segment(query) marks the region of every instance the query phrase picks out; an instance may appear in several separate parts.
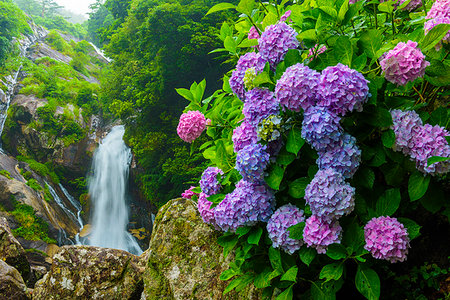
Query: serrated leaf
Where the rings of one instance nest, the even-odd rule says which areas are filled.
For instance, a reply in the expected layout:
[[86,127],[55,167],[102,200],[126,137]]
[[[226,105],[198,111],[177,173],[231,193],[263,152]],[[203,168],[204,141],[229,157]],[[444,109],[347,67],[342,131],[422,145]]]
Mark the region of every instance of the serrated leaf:
[[255,4],[255,0],[241,0],[236,8],[237,11],[241,13],[248,15],[246,16],[251,16],[253,8],[254,8]]
[[344,0],[344,1],[339,10],[338,17],[337,15],[338,22],[342,22],[345,18],[345,16],[349,8],[349,0]]
[[212,13],[224,10],[230,9],[234,9],[236,6],[230,3],[224,3],[226,2],[217,4],[210,8],[206,14],[207,15],[211,14]]
[[373,59],[377,58],[376,54],[378,50],[379,50],[381,46],[383,41],[382,39],[383,35],[382,35],[381,31],[380,31],[376,29],[372,29],[362,33],[359,42],[364,50],[368,57]]
[[373,270],[369,268],[365,267],[361,267],[359,264],[358,267],[355,279],[355,284],[359,292],[368,299],[373,300],[379,299],[380,295],[380,280],[377,273]]
[[305,190],[307,186],[310,182],[310,179],[306,177],[301,177],[303,178],[299,178],[293,181],[289,184],[289,192],[288,190],[289,195],[293,197],[294,198],[298,198],[296,199],[303,198],[305,195]]
[[296,64],[302,61],[301,55],[298,49],[289,49],[284,58],[284,61],[286,68]]
[[288,134],[286,146],[286,150],[291,153],[297,155],[300,150],[305,143],[305,141],[301,136],[301,131],[298,127],[293,127],[289,132]]
[[421,226],[419,225],[414,221],[410,219],[406,218],[398,218],[398,221],[404,225],[407,229],[408,235],[411,240],[415,239],[416,237],[420,236],[420,232]]
[[256,46],[258,45],[258,40],[256,39],[245,39],[237,46],[240,48],[246,48]]
[[276,161],[279,164],[284,166],[288,166],[290,164],[295,160],[296,156],[296,155],[293,154],[288,152],[287,151],[284,146],[278,155]]
[[253,81],[253,83],[257,86],[267,83],[273,83],[268,72],[264,71],[262,72],[256,76],[256,77]]
[[434,156],[430,157],[427,161],[427,166],[429,166],[433,164],[434,163],[445,161],[446,161],[450,160],[450,157],[443,157],[437,156]]
[[245,235],[250,232],[250,230],[253,228],[249,226],[244,226],[246,227],[240,227],[236,229],[236,234],[238,234],[239,238]]
[[317,254],[317,251],[313,248],[308,248],[304,246],[300,249],[299,254],[301,261],[308,266],[309,266],[312,261],[313,261]]
[[283,273],[284,272],[283,269],[282,264],[280,251],[279,250],[272,247],[270,247],[269,250],[269,259],[273,269],[276,270],[277,270]]
[[414,171],[416,172],[412,173],[409,179],[408,184],[408,193],[411,201],[415,201],[420,199],[426,192],[427,191],[430,180],[430,176],[426,176],[418,171]]
[[293,285],[290,286],[290,287],[285,290],[276,297],[276,300],[292,300],[293,298]]
[[326,265],[322,268],[322,269],[319,276],[319,279],[326,279],[326,281],[333,280],[337,280],[342,276],[343,272],[343,263],[334,263]]
[[395,134],[393,130],[390,129],[384,132],[383,133],[381,137],[383,144],[386,148],[390,148],[394,145],[395,141]]
[[263,232],[262,228],[260,227],[256,228],[258,229],[252,231],[248,237],[248,243],[251,244],[258,245]]
[[336,298],[335,291],[327,286],[327,285],[320,282],[312,282],[311,287],[311,295],[313,300],[335,300]]
[[450,24],[439,24],[435,26],[425,35],[425,36],[423,40],[419,43],[419,47],[424,54],[426,52],[432,48],[444,38],[450,29]]
[[343,245],[339,244],[332,244],[328,246],[326,254],[329,257],[334,260],[339,260],[343,258],[347,257],[347,251]]
[[230,279],[236,275],[237,274],[235,270],[231,269],[228,269],[221,273],[221,276],[220,274],[219,279],[225,281]]
[[281,276],[280,280],[283,281],[289,281],[296,282],[297,272],[298,274],[298,268],[297,266],[293,266]]
[[310,29],[305,31],[304,31],[300,33],[297,37],[297,39],[301,41],[304,40],[310,40],[315,41],[317,37],[315,29]]
[[236,235],[232,234],[225,234],[217,239],[218,244],[224,248],[224,257],[226,258],[231,251],[236,245],[238,241],[238,237]]
[[273,164],[268,173],[268,176],[265,177],[265,181],[268,185],[271,188],[275,190],[279,190],[279,187],[283,178],[285,169],[276,164]]
[[303,238],[303,231],[305,226],[305,222],[301,222],[299,223],[291,226],[287,229],[289,232],[289,238],[293,239],[300,240]]
[[400,190],[398,189],[388,189],[390,190],[386,190],[382,196],[380,196],[376,204],[376,212],[377,216],[391,216],[396,212],[399,207],[401,201],[401,197]]
[[348,66],[351,66],[352,62],[353,53],[353,49],[350,40],[347,36],[339,36],[339,37],[336,42],[334,48],[334,55],[337,61]]

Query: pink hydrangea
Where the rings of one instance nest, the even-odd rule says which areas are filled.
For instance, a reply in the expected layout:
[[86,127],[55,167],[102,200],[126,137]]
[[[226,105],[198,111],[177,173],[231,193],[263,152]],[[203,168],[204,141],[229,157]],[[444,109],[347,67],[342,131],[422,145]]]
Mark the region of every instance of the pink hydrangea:
[[417,48],[417,43],[410,40],[407,43],[401,42],[397,44],[395,48],[389,51],[380,62],[381,67],[387,80],[398,85],[404,86],[409,82],[424,76],[426,67],[431,64],[425,60],[425,57],[419,48]]
[[208,201],[207,199],[207,195],[204,193],[200,193],[198,200],[197,205],[198,210],[204,222],[211,225],[216,226],[215,218],[214,213],[214,209],[211,209],[212,202]]
[[258,39],[260,38],[260,34],[259,34],[257,29],[253,26],[252,26],[249,31],[248,35],[248,39]]
[[412,137],[416,135],[420,128],[423,124],[421,119],[419,115],[414,111],[410,111],[392,110],[391,113],[393,121],[393,125],[391,127],[395,134],[396,139],[393,147],[395,151],[402,151],[405,155],[409,155],[410,149],[414,147]]
[[431,8],[428,12],[426,18],[429,19],[440,17],[450,17],[450,0],[436,0],[433,4]]
[[314,215],[313,215],[305,221],[305,227],[303,233],[303,238],[308,247],[312,247],[316,249],[319,254],[325,254],[329,245],[336,243],[340,243],[341,238],[342,228],[339,224],[337,220],[330,223]]
[[[439,24],[450,24],[450,16],[446,17],[437,17],[433,19],[427,21],[424,25],[425,35],[427,35],[430,30],[434,27]],[[446,35],[442,40],[442,41],[438,43],[435,47],[437,51],[442,47],[442,42],[445,43],[450,43],[450,30],[449,30]]]
[[405,261],[409,246],[410,240],[406,229],[397,219],[387,216],[383,217],[374,218],[369,221],[364,228],[364,232],[366,245],[363,247],[367,250],[370,251],[373,257],[377,259],[384,259],[389,261],[392,263]]
[[190,200],[195,195],[200,195],[192,190],[196,187],[195,186],[191,186],[190,188],[186,190],[181,194],[182,198]]
[[309,49],[309,52],[308,57],[311,61],[315,58],[322,53],[324,53],[327,49],[327,47],[325,45],[318,49],[317,49],[319,45],[317,43],[314,47]]
[[287,10],[280,19],[281,22],[284,22],[288,21],[288,17],[289,18],[291,14],[291,10]]
[[201,112],[197,111],[189,111],[181,115],[177,129],[177,132],[180,138],[186,142],[191,143],[200,136],[206,127],[206,121],[205,117]]

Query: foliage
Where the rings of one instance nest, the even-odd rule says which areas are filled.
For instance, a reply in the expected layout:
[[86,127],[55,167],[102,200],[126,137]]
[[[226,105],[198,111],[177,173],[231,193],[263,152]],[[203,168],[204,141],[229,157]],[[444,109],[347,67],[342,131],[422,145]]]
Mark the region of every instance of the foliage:
[[[312,204],[305,201],[305,191],[319,170],[315,160],[322,154],[315,149],[330,143],[332,130],[340,130],[354,136],[361,156],[358,170],[354,176],[349,172],[347,182],[356,190],[348,214],[339,218],[339,230],[343,229],[338,242],[315,250],[303,245],[295,255],[289,255],[273,247],[263,223],[250,227],[241,227],[220,237],[218,241],[223,247],[225,256],[234,249],[235,255],[229,269],[221,275],[221,279],[230,281],[225,294],[234,289],[238,292],[252,282],[257,288],[264,288],[263,294],[266,298],[287,299],[299,298],[333,299],[337,296],[348,297],[358,292],[368,299],[386,298],[391,294],[380,286],[388,283],[386,273],[408,276],[412,266],[397,267],[371,257],[365,247],[364,225],[373,218],[384,216],[398,218],[402,228],[393,225],[393,229],[406,228],[408,237],[403,244],[412,245],[408,255],[413,258],[413,263],[421,259],[419,243],[429,246],[420,236],[423,219],[419,213],[448,226],[450,205],[444,196],[448,191],[448,174],[433,176],[419,172],[407,156],[395,151],[396,136],[390,128],[393,124],[390,110],[416,110],[423,122],[448,128],[449,116],[447,108],[449,77],[435,72],[436,68],[448,69],[450,65],[449,45],[444,43],[440,49],[435,47],[449,30],[448,26],[435,27],[433,32],[424,35],[423,24],[432,2],[412,13],[402,10],[408,3],[395,7],[393,2],[361,1],[354,3],[344,0],[291,2],[285,1],[280,4],[243,0],[236,6],[231,3],[219,3],[210,9],[209,15],[232,7],[242,14],[236,22],[224,21],[219,32],[224,47],[213,51],[227,53],[230,61],[266,46],[248,37],[251,26],[260,34],[278,22],[282,16],[296,32],[300,47],[294,42],[283,48],[277,49],[277,45],[288,45],[281,40],[271,51],[282,51],[281,63],[270,60],[264,69],[256,69],[251,77],[247,71],[241,83],[247,89],[259,88],[273,91],[288,67],[301,63],[325,75],[333,65],[345,75],[330,77],[328,83],[354,73],[363,74],[368,81],[368,91],[361,89],[351,93],[345,100],[353,101],[355,97],[370,94],[361,111],[357,107],[365,102],[350,104],[358,110],[347,114],[346,107],[334,107],[342,117],[328,133],[326,144],[317,143],[318,135],[304,143],[310,114],[306,108],[305,120],[301,111],[281,110],[279,115],[287,128],[278,132],[281,151],[272,153],[271,164],[266,170],[265,183],[274,190],[278,208],[290,202],[303,211],[306,218],[311,217]],[[205,85],[195,83],[188,89],[177,89],[178,93],[191,102],[183,112],[198,110],[211,120],[211,125],[207,126],[206,134],[210,139],[199,147],[210,164],[224,170],[222,193],[208,198],[212,203],[211,210],[233,196],[226,195],[241,178],[236,169],[236,154],[233,150],[233,130],[242,122],[242,102],[234,95],[228,73],[224,78],[222,88],[213,93],[211,97],[204,98]],[[427,61],[431,63],[426,69],[424,76],[399,86],[387,81],[381,71],[380,57],[399,43],[410,40],[417,42]],[[303,234],[309,233],[303,221],[289,228],[291,239],[303,240]],[[329,93],[336,93],[362,85],[354,80],[351,86],[328,89]],[[254,93],[247,93],[243,111],[247,121],[246,107],[250,106]],[[447,161],[445,156],[427,162]],[[447,269],[448,260],[445,256],[444,267],[438,269]],[[399,291],[402,299],[408,291]],[[322,127],[313,134],[325,131]],[[339,98],[335,95],[331,103]]]
[[11,175],[9,171],[2,169],[4,170],[0,170],[0,175],[1,175],[9,179],[12,179]]

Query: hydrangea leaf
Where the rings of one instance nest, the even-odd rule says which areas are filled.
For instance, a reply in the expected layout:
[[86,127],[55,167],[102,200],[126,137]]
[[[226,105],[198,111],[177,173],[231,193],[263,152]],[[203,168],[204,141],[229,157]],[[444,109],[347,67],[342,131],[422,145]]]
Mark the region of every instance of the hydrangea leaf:
[[276,300],[292,300],[293,298],[293,285],[290,286],[276,297]]
[[269,250],[269,256],[270,262],[273,268],[274,269],[282,272],[282,273],[284,272],[283,269],[282,265],[281,254],[279,250],[272,247],[270,247]]
[[404,225],[407,229],[409,238],[412,240],[419,236],[420,236],[420,230],[421,226],[419,225],[414,221],[410,219],[406,218],[398,218],[398,221]]
[[401,200],[400,190],[398,189],[388,189],[390,190],[386,190],[383,194],[378,200],[376,204],[376,212],[377,216],[391,216],[396,212],[399,207]]
[[362,33],[359,42],[364,51],[367,55],[368,57],[373,59],[378,57],[377,56],[377,52],[380,48],[383,42],[382,37],[383,36],[379,30],[375,29],[371,29]]
[[206,15],[216,12],[229,9],[234,9],[236,6],[230,3],[224,3],[226,2],[217,4],[210,8]]
[[313,282],[311,285],[311,295],[313,300],[335,300],[336,298],[335,292],[333,288],[333,285],[330,285],[326,284],[331,282],[329,282],[325,283],[316,281],[318,282]]
[[300,240],[303,238],[303,231],[305,226],[305,222],[301,222],[288,228],[289,234],[289,238]]
[[290,281],[294,282],[298,281],[296,279],[298,271],[298,267],[296,266],[294,266],[292,267],[284,273],[280,279],[280,280],[285,281]]
[[383,133],[381,137],[383,144],[386,148],[390,148],[394,145],[395,141],[395,134],[393,130],[390,129],[384,132]]
[[299,178],[293,181],[289,184],[289,192],[288,190],[289,195],[295,198],[299,199],[304,197],[305,195],[305,190],[310,181],[310,179],[306,177],[301,177],[303,178]]
[[419,46],[422,51],[422,52],[426,52],[432,48],[444,38],[450,29],[450,24],[438,24],[430,30],[424,38],[419,44]]
[[434,156],[430,157],[427,161],[427,166],[429,166],[434,163],[445,161],[446,161],[450,160],[450,157],[443,157],[437,156]]
[[326,279],[326,281],[334,280],[338,280],[342,275],[344,269],[342,261],[341,263],[335,263],[329,264],[324,266],[321,271],[319,277],[319,279]]
[[339,244],[331,244],[328,248],[326,254],[329,257],[334,260],[339,260],[343,258],[347,257],[347,251],[343,245]]
[[263,232],[262,228],[260,227],[256,228],[258,229],[252,231],[248,237],[247,241],[248,241],[249,244],[258,245]]
[[231,251],[236,245],[238,241],[238,237],[235,234],[227,233],[217,239],[218,244],[224,248],[224,257],[226,258]]
[[285,169],[274,163],[268,173],[268,176],[265,177],[265,181],[268,185],[270,187],[275,190],[279,190],[280,185],[283,178]]
[[301,130],[298,128],[294,127],[289,131],[286,146],[286,150],[296,155],[298,154],[298,153],[305,143],[305,141],[301,136]]
[[246,16],[251,16],[253,8],[254,8],[255,4],[255,0],[241,0],[236,8],[237,11],[241,13],[248,15]]
[[313,248],[302,247],[299,252],[299,255],[302,262],[308,266],[309,266],[316,256],[317,255],[317,251]]
[[353,51],[352,45],[349,38],[346,36],[340,36],[337,40],[334,47],[334,55],[337,61],[340,62],[345,65],[350,66],[351,66],[352,63]]
[[408,193],[411,201],[415,201],[420,199],[426,192],[428,188],[431,176],[426,176],[418,171],[414,171],[416,172],[412,173],[409,179],[408,184]]
[[245,274],[247,275],[243,275],[232,280],[225,289],[223,293],[224,295],[228,293],[234,289],[236,289],[236,291],[239,291],[243,289],[250,284],[253,280],[254,279],[252,275]]
[[358,265],[358,267],[355,279],[355,283],[356,287],[360,293],[370,300],[374,300],[379,299],[380,295],[380,280],[378,274],[373,270],[364,266]]

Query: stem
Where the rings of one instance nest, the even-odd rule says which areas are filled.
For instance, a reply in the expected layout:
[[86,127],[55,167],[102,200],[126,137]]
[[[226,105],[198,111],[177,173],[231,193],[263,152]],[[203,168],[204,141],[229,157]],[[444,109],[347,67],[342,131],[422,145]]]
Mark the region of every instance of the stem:
[[422,0],[422,4],[425,14],[426,15],[427,15],[427,11],[425,3],[425,0]]
[[353,19],[351,19],[352,29],[353,27],[354,34],[356,37],[356,32]]
[[418,94],[422,103],[426,102],[425,101],[425,100],[422,95],[416,88],[417,87],[413,86],[414,91]]
[[377,15],[376,5],[374,2],[373,6],[374,10],[375,23],[375,27],[377,30],[378,26]]
[[395,13],[391,12],[391,16],[392,24],[393,35],[395,35],[395,29],[394,18],[394,14]]
[[362,74],[366,74],[370,73],[374,71],[376,71],[382,67],[380,66],[377,67],[377,68],[370,70],[366,72],[361,72]]
[[266,12],[269,13],[269,12],[263,3],[262,0],[259,0],[260,3]]
[[260,36],[261,36],[261,33],[259,29],[254,22],[250,16],[247,16],[247,18],[248,18],[250,22],[257,31]]

